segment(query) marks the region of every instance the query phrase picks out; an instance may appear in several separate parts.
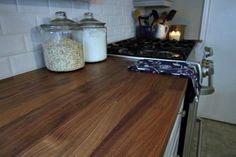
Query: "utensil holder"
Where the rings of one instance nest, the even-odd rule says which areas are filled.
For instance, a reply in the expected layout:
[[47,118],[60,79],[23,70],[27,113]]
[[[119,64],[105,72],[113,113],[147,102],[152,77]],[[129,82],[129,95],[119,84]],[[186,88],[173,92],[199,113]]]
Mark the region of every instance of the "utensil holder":
[[155,36],[157,31],[157,27],[155,26],[139,26],[137,27],[136,28],[136,38],[143,39],[155,39]]

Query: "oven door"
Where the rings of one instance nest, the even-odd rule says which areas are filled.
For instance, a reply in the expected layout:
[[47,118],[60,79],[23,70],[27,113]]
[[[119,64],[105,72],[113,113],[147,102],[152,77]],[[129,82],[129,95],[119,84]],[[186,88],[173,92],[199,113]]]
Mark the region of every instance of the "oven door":
[[199,97],[195,95],[193,88],[193,87],[191,84],[191,80],[189,80],[187,88],[185,95],[184,105],[183,110],[187,111],[185,117],[183,117],[181,125],[180,134],[180,138],[178,151],[178,155],[181,157],[190,157],[192,140],[193,140],[193,136],[194,128],[196,124],[197,120],[197,111],[199,99]]
[[193,102],[190,104],[189,105],[187,120],[187,122],[185,134],[183,149],[182,157],[190,157],[192,141],[193,141],[193,134],[196,122],[197,122],[197,114],[198,100],[199,102],[198,97],[195,97]]

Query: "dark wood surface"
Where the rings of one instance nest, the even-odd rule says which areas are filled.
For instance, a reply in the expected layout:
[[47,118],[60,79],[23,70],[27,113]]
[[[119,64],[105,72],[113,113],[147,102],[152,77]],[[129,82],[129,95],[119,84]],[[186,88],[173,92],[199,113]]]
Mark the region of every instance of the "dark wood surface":
[[103,157],[107,156],[117,157],[121,157],[125,156],[130,157],[157,157],[163,155],[165,148],[185,91],[187,80],[183,78],[135,72],[128,72],[127,67],[132,62],[120,59],[110,58],[104,62],[93,64],[87,64],[85,68],[74,72],[64,73],[58,73],[50,72],[45,69],[37,70],[0,81],[0,157],[17,156],[36,156],[45,157],[72,156],[83,157],[92,156]]

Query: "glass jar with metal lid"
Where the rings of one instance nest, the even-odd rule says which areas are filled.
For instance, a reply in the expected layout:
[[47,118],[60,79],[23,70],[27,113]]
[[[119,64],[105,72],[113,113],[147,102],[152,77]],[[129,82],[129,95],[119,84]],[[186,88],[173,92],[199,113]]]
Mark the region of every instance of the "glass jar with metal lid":
[[75,22],[69,19],[67,19],[66,14],[65,12],[56,12],[55,15],[56,15],[56,19],[52,20],[49,24],[42,24],[41,26],[42,30],[43,42],[42,47],[43,45],[43,51],[45,63],[47,68],[52,71],[60,72],[64,72],[76,70],[81,68],[84,67],[84,57],[82,44],[77,38],[81,32],[79,25]]
[[83,44],[83,48],[86,62],[97,62],[105,60],[107,57],[107,39],[105,23],[101,22],[94,18],[93,17],[93,13],[88,12],[84,14],[84,19],[80,20],[79,22],[79,26],[83,29],[82,38],[79,38]]

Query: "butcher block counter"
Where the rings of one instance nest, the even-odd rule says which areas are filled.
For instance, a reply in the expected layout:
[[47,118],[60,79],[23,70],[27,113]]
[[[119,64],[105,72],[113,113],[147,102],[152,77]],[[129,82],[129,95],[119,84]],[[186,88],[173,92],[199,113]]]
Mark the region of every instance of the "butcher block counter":
[[187,83],[187,79],[170,76],[127,71],[127,66],[131,64],[131,61],[114,58],[108,58],[106,61],[94,64],[87,64],[85,68],[77,71],[66,73],[57,73],[51,72],[45,69],[40,69],[0,81],[0,157],[17,156],[28,156],[51,157],[65,156],[80,157],[94,156],[101,157],[156,157],[163,156],[169,137],[184,95]]

